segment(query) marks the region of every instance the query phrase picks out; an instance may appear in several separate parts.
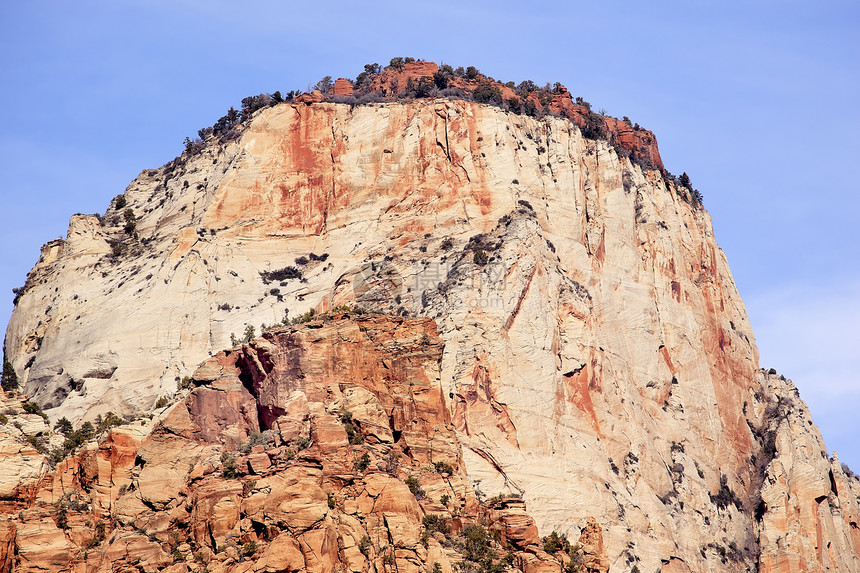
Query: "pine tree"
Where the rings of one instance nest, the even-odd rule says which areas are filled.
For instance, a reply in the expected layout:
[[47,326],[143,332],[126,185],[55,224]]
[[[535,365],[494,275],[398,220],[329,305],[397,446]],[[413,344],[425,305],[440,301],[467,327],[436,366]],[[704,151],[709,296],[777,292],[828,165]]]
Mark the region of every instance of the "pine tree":
[[18,378],[13,366],[8,360],[4,360],[2,375],[2,388],[6,391],[17,391],[19,388],[19,383]]

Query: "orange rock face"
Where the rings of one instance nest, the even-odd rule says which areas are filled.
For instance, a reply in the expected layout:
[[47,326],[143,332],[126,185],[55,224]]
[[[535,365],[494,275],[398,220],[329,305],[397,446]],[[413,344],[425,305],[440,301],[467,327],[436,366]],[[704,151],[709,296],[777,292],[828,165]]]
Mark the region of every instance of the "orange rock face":
[[337,96],[348,96],[352,95],[354,91],[352,82],[345,78],[338,78],[334,83],[331,91],[332,95]]
[[505,498],[491,504],[486,513],[488,519],[493,525],[490,530],[498,531],[503,544],[509,544],[521,548],[539,544],[538,530],[533,519],[525,511],[526,507],[525,502],[519,498]]
[[[662,171],[664,167],[658,148],[656,138],[651,131],[632,126],[624,122],[608,116],[598,116],[594,114],[593,116],[605,130],[610,138],[616,145],[630,153],[639,163]],[[581,127],[585,127],[588,123],[588,119],[591,112],[589,107],[574,103],[568,90],[564,86],[560,86],[548,107],[550,111],[567,117]]]
[[303,103],[308,104],[319,103],[323,101],[324,97],[322,93],[318,90],[314,90],[311,92],[302,94],[296,97],[294,101],[297,103]]
[[371,85],[372,91],[378,91],[385,95],[396,95],[406,91],[409,80],[418,81],[424,78],[431,78],[439,69],[438,65],[432,62],[418,61],[416,62],[406,63],[398,67],[388,67],[375,77]]
[[16,536],[17,531],[15,526],[9,522],[2,522],[0,525],[0,573],[9,573],[12,571]]
[[[179,570],[328,572],[338,570],[370,573],[396,564],[398,571],[430,571],[436,562],[447,572],[462,555],[446,541],[477,520],[479,505],[468,482],[439,381],[442,346],[433,320],[378,316],[351,318],[338,314],[303,326],[274,330],[244,346],[215,356],[197,368],[190,393],[160,416],[143,440],[133,426],[116,428],[44,477],[33,498],[16,500],[20,511],[5,514],[0,522],[0,571],[74,571]],[[514,499],[479,514],[516,549],[514,558],[536,570],[559,569],[559,560],[540,551],[537,530],[522,501]],[[279,432],[280,427],[295,428],[293,435]],[[502,545],[488,553],[500,559]]]
[[583,557],[583,566],[587,572],[602,573],[606,573],[609,569],[609,562],[604,545],[603,540],[602,529],[595,519],[590,517],[587,522],[586,526],[582,531],[578,543],[582,547]]

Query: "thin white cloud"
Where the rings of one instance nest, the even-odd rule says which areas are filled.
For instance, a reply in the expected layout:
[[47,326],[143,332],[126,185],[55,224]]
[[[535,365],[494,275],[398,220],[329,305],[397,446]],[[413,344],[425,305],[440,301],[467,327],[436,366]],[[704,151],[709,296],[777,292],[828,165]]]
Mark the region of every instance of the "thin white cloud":
[[839,282],[820,285],[798,284],[783,284],[747,297],[746,303],[760,351],[761,366],[768,368],[772,367],[794,381],[811,410],[815,421],[821,430],[827,447],[838,452],[841,460],[856,468],[860,466],[860,448],[855,437],[860,434],[856,414],[860,406],[860,277],[852,277]]

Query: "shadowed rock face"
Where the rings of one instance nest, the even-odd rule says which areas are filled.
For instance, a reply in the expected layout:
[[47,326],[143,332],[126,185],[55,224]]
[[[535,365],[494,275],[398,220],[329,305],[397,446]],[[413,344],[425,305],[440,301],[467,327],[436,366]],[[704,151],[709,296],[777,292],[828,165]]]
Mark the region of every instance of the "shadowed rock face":
[[[411,356],[393,322],[385,329],[366,319],[271,332],[247,347],[219,354],[194,374],[200,386],[152,432],[140,460],[180,451],[208,460],[214,446],[234,448],[253,431],[276,430],[291,440],[312,439],[323,458],[343,450],[347,432],[330,405],[341,398],[365,410],[368,436],[381,445],[420,435],[408,448],[417,465],[430,463],[430,451],[457,452],[458,470],[487,494],[520,493],[540,534],[556,530],[575,537],[591,516],[599,527],[610,568],[741,571],[758,565],[768,571],[856,569],[858,549],[856,485],[828,455],[791,383],[760,372],[752,331],[723,254],[715,242],[708,215],[657,170],[644,170],[604,142],[586,139],[577,124],[555,116],[536,119],[469,102],[438,99],[356,106],[322,103],[283,104],[260,111],[239,137],[143,174],[129,186],[121,210],[114,203],[103,218],[75,216],[67,239],[46,245],[7,330],[6,349],[28,392],[53,418],[90,419],[109,410],[130,414],[148,410],[159,396],[175,392],[177,381],[251,325],[279,323],[285,315],[355,304],[394,315],[422,316],[431,347]],[[188,463],[173,461],[169,469],[142,480],[141,504],[162,513],[174,502],[164,492],[188,482]],[[261,473],[281,462],[258,454],[246,464]],[[122,230],[125,208],[135,212],[137,240]],[[230,497],[221,529],[233,531],[236,499]],[[512,539],[527,537],[528,523],[511,518]],[[569,97],[559,91],[553,103],[577,112]],[[25,482],[36,472],[30,465],[13,474]],[[626,124],[613,125],[619,138],[629,137]],[[422,362],[432,349],[435,371]],[[347,472],[352,457],[334,460]],[[145,461],[140,476],[155,472]]]

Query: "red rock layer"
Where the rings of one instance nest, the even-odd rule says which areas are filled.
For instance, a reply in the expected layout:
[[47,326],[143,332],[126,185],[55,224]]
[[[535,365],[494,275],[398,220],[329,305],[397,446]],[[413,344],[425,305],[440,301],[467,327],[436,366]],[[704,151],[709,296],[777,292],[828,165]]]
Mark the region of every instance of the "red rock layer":
[[348,96],[352,95],[354,91],[352,82],[345,78],[338,78],[334,83],[331,91],[332,95],[339,96]]
[[[589,121],[595,121],[600,124],[611,142],[628,153],[643,166],[663,171],[664,167],[658,148],[656,138],[652,132],[614,118],[593,113],[587,105],[574,103],[567,88],[560,84],[556,84],[551,101],[545,106],[541,104],[536,92],[529,93],[526,99],[539,110],[544,110],[569,118],[582,128],[586,127]],[[370,90],[378,92],[385,96],[396,96],[404,93],[411,82],[417,83],[423,80],[433,83],[434,75],[441,69],[434,62],[416,61],[388,67],[375,76],[370,85]],[[520,99],[510,87],[478,73],[473,79],[455,77],[449,78],[449,87],[461,89],[465,94],[471,94],[480,86],[488,84],[498,89],[503,100],[510,102]],[[341,96],[348,96],[354,93],[352,82],[340,77],[334,84],[332,95]],[[306,103],[314,103],[319,99],[305,93],[296,100]]]
[[[19,498],[0,520],[0,571],[290,571],[415,572],[435,570],[451,573],[453,563],[464,558],[457,540],[464,527],[477,523],[479,504],[463,471],[460,452],[439,382],[442,346],[433,320],[378,316],[355,318],[337,315],[305,325],[272,331],[248,345],[216,355],[196,369],[193,390],[152,424],[146,421],[112,429],[98,444],[91,444],[44,476],[29,498]],[[579,554],[549,556],[541,550],[536,528],[521,500],[508,500],[506,507],[481,511],[491,530],[516,547],[511,556],[526,573],[557,571],[561,563]],[[589,523],[585,553],[602,550],[602,536]],[[484,538],[493,560],[501,558],[488,534]]]
[[424,78],[429,78],[432,80],[433,75],[439,70],[439,66],[432,62],[419,61],[407,63],[396,67],[389,67],[380,72],[373,80],[371,84],[371,90],[380,92],[384,95],[396,95],[405,92],[409,81],[417,82]]

